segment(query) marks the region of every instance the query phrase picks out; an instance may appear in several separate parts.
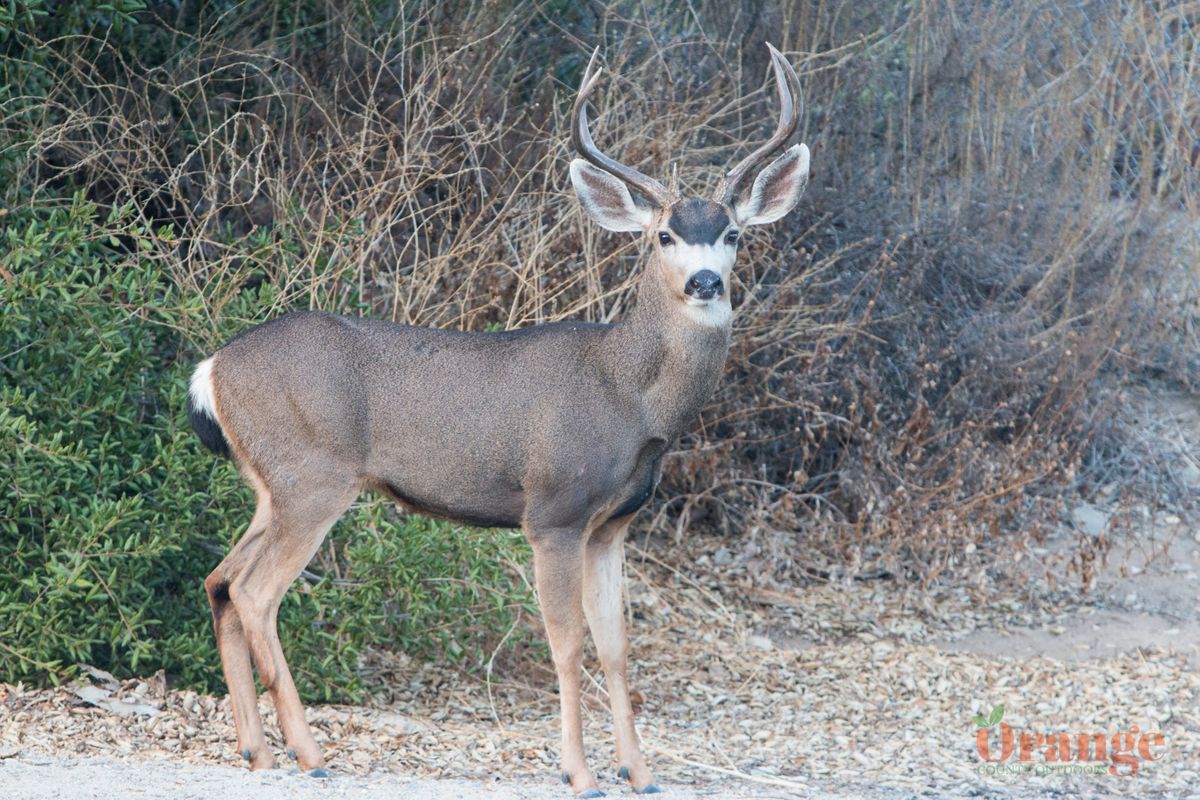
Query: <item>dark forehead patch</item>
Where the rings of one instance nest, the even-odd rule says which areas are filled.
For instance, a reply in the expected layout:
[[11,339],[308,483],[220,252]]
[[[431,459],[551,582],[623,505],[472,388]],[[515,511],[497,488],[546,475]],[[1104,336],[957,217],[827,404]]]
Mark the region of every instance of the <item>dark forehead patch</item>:
[[668,222],[668,227],[688,244],[715,244],[724,231],[730,225],[730,220],[723,206],[711,200],[689,199],[675,203],[671,208],[672,212]]

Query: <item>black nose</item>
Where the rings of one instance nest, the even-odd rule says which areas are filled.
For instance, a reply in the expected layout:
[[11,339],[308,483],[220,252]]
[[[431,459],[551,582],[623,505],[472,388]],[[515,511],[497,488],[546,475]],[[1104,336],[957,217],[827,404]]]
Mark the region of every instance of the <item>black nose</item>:
[[721,294],[723,287],[722,280],[716,272],[709,270],[701,270],[690,277],[685,285],[685,293],[698,299],[707,300],[717,297]]

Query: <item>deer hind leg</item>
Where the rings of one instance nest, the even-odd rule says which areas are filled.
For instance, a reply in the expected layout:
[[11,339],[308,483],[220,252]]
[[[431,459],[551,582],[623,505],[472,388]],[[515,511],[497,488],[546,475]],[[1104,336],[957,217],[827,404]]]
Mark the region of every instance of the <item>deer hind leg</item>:
[[583,797],[598,797],[603,796],[586,761],[583,744],[581,710],[581,667],[585,628],[582,605],[582,564],[584,541],[584,532],[573,528],[528,532],[534,555],[535,583],[558,680],[560,700],[562,734],[561,757],[562,780]]
[[632,516],[600,525],[588,539],[584,567],[583,599],[586,616],[605,675],[612,714],[620,776],[628,780],[639,794],[657,793],[661,790],[654,782],[642,754],[634,723],[627,679],[627,641],[622,600],[623,576],[623,548],[625,533]]
[[330,528],[352,502],[358,491],[358,484],[347,481],[339,482],[335,468],[322,474],[328,477],[326,485],[303,493],[292,489],[286,497],[275,496],[270,524],[260,537],[252,559],[229,586],[229,595],[236,610],[261,680],[271,695],[283,735],[291,752],[304,770],[312,770],[314,775],[324,775],[324,758],[312,734],[278,637],[277,616],[279,605],[287,589],[311,559]]
[[256,478],[253,482],[257,495],[257,508],[249,527],[228,555],[204,581],[212,611],[214,628],[238,737],[238,750],[254,769],[270,768],[275,762],[266,742],[261,719],[257,707],[257,697],[248,645],[240,617],[230,598],[229,585],[244,568],[271,522],[270,494]]

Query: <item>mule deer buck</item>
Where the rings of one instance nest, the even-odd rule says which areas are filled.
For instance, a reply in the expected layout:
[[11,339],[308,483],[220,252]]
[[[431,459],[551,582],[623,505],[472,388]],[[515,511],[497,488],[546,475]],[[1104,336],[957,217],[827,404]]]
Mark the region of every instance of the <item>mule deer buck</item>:
[[571,180],[585,213],[607,230],[644,233],[651,253],[632,311],[614,325],[560,322],[500,333],[463,333],[313,312],[291,313],[239,335],[196,368],[190,384],[189,414],[203,444],[234,459],[257,496],[257,509],[244,535],[205,581],[242,755],[254,770],[274,766],[257,708],[251,657],[272,697],[286,743],[302,769],[325,776],[323,755],[312,736],[278,638],[276,616],[283,595],[314,554],[332,525],[364,489],[378,491],[408,510],[474,525],[522,528],[533,550],[535,581],[558,679],[561,707],[563,780],[583,797],[603,796],[585,759],[580,712],[581,667],[586,619],[606,676],[620,773],[639,794],[659,791],[640,751],[630,703],[622,596],[623,541],[628,524],[656,488],[663,454],[698,414],[722,373],[731,337],[730,280],[742,228],[777,221],[795,207],[809,179],[807,147],[795,144],[762,170],[757,170],[797,130],[799,81],[790,65],[774,47],[769,48],[782,112],[772,138],[726,174],[714,199],[679,198],[658,181],[601,153],[590,135],[585,106],[600,76],[593,53],[573,108],[572,139],[581,157],[570,163]]

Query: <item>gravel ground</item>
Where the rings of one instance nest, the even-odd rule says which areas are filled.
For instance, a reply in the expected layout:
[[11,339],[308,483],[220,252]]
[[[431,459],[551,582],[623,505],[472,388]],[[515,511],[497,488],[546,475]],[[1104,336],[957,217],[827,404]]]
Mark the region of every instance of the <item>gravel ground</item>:
[[[0,764],[0,783],[5,797],[14,800],[111,800],[115,798],[158,798],[180,800],[253,797],[257,800],[431,800],[456,800],[466,798],[485,800],[567,800],[571,795],[561,786],[548,783],[521,784],[457,780],[414,779],[396,775],[338,776],[328,780],[315,780],[292,771],[276,770],[264,774],[228,767],[202,766],[155,760],[125,763],[104,759],[67,760],[62,758],[27,760],[11,760]],[[745,800],[752,798],[857,798],[872,800],[897,797],[886,787],[858,787],[839,792],[813,791],[800,794],[742,787],[672,790],[665,797],[706,797]]]
[[[256,800],[487,800],[569,800],[571,795],[562,786],[543,782],[518,783],[474,781],[458,779],[418,779],[392,774],[340,775],[324,780],[312,779],[293,770],[253,773],[233,767],[191,765],[157,759],[123,762],[99,758],[77,759],[52,758],[0,762],[0,783],[5,797],[14,800],[111,800],[115,798],[143,798],[147,800],[195,800],[252,797]],[[664,798],[721,798],[725,800],[789,800],[800,797],[812,800],[895,800],[937,797],[950,800],[985,799],[1030,800],[1045,798],[1096,798],[1132,796],[1150,798],[1198,798],[1200,793],[1169,793],[1151,789],[1135,793],[1111,792],[1102,786],[1022,785],[989,790],[981,787],[949,787],[915,790],[911,787],[872,783],[868,784],[812,786],[798,792],[751,786],[676,787],[665,792]],[[628,791],[616,791],[609,796],[637,796]]]

